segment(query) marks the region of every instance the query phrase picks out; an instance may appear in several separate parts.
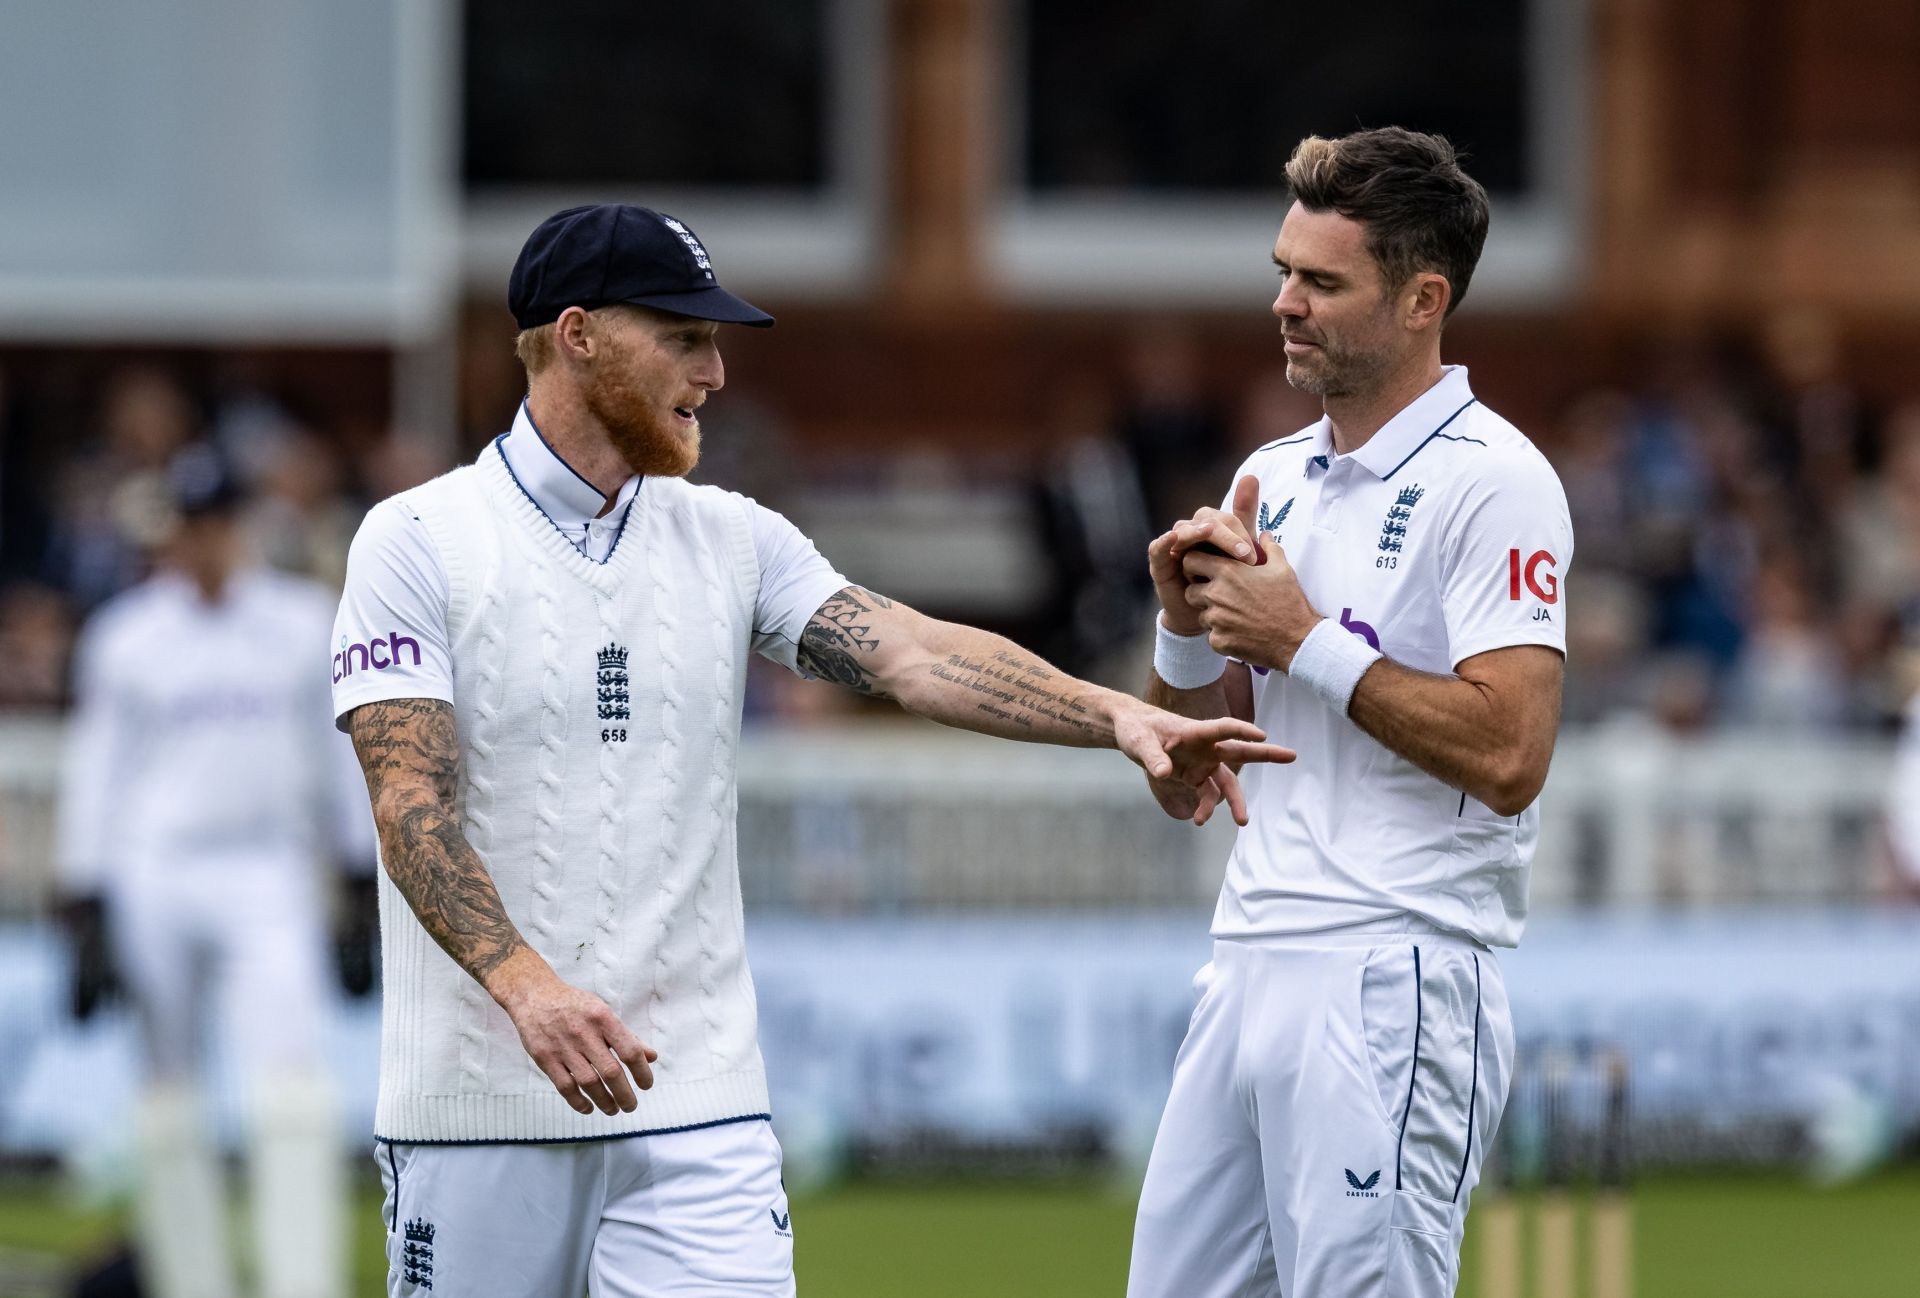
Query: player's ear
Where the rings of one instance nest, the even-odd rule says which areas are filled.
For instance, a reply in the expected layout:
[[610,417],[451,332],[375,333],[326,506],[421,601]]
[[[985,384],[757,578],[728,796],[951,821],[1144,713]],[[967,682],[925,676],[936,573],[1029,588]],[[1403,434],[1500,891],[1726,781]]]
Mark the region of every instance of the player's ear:
[[577,362],[591,359],[598,341],[591,316],[585,309],[571,305],[564,310],[555,322],[555,346],[561,356]]
[[1418,331],[1437,325],[1444,320],[1452,296],[1450,284],[1444,276],[1434,272],[1419,272],[1402,291],[1402,299],[1405,304],[1404,320],[1408,329]]

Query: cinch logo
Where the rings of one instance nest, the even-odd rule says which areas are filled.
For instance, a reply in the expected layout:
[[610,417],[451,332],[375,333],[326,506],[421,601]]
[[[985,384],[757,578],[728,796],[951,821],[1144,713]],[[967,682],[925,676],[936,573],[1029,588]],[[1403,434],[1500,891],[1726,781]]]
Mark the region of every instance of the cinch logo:
[[[1557,602],[1558,588],[1555,557],[1545,550],[1536,551],[1522,563],[1520,551],[1516,548],[1509,551],[1509,597],[1512,602],[1522,599],[1522,582],[1534,597],[1549,605]],[[1542,567],[1547,570],[1544,578],[1539,574]]]
[[395,632],[383,640],[375,639],[368,643],[348,643],[346,636],[341,636],[340,651],[332,655],[333,669],[332,681],[336,684],[357,671],[382,670],[398,664],[400,651],[403,646],[411,649],[413,666],[421,666],[421,655],[418,642],[410,637],[404,637]]
[[1346,1197],[1360,1197],[1376,1198],[1380,1195],[1375,1188],[1380,1181],[1381,1171],[1376,1170],[1362,1181],[1351,1169],[1344,1169],[1347,1182],[1351,1188],[1346,1192]]

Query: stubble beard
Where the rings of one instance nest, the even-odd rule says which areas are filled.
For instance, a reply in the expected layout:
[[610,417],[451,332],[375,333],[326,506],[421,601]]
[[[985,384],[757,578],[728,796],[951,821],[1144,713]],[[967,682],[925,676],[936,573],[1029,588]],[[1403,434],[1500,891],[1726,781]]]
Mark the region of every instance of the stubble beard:
[[1364,392],[1377,383],[1390,367],[1390,358],[1383,352],[1353,351],[1338,347],[1329,340],[1319,344],[1317,364],[1310,367],[1291,357],[1285,365],[1288,383],[1298,390],[1323,399],[1349,397]]
[[647,476],[684,477],[698,464],[700,450],[700,430],[697,420],[685,427],[671,413],[670,399],[663,394],[653,393],[629,376],[610,369],[598,371],[583,396],[588,410],[607,431],[614,448],[634,473]]

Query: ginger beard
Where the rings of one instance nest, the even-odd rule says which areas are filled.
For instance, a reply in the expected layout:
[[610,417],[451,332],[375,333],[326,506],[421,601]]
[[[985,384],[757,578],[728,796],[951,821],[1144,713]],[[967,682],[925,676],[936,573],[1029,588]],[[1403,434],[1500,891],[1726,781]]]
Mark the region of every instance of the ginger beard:
[[[680,386],[673,374],[671,364],[660,357],[658,345],[649,340],[637,347],[621,344],[608,358],[609,364],[597,365],[582,397],[588,410],[607,431],[615,449],[635,474],[682,478],[697,465],[700,451],[700,431],[697,419],[681,419],[675,412]],[[653,355],[639,354],[642,347]]]

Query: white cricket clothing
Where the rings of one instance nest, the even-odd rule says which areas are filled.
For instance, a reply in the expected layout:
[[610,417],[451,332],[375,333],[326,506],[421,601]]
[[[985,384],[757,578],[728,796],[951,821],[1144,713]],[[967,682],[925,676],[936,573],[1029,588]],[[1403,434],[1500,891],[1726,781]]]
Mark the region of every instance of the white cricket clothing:
[[114,954],[130,985],[152,1068],[166,1079],[189,1076],[199,1060],[207,997],[213,996],[251,1073],[263,1075],[319,1065],[331,997],[318,859],[372,863],[376,845],[364,787],[349,743],[332,729],[328,702],[310,667],[329,625],[331,596],[313,583],[263,570],[241,570],[213,605],[184,577],[164,573],[107,602],[83,630],[78,651],[76,709],[68,731],[58,821],[58,857],[69,888],[100,890],[109,901]]
[[1492,953],[1410,918],[1360,926],[1368,931],[1215,942],[1213,961],[1194,980],[1199,996],[1148,1166],[1135,1229],[1127,1298],[1451,1298],[1468,1203],[1504,1105],[1513,1058],[1513,1036],[1501,974]]
[[258,870],[266,860],[308,870],[321,855],[371,862],[375,835],[351,745],[331,731],[329,701],[309,665],[330,624],[332,596],[314,583],[261,569],[242,569],[212,605],[186,577],[164,572],[105,603],[82,631],[77,649],[76,707],[68,729],[58,819],[57,859],[68,887],[112,889],[149,874],[159,883],[184,865]]
[[[1281,544],[1311,605],[1389,657],[1410,668],[1443,675],[1474,655],[1503,647],[1540,644],[1565,652],[1564,582],[1574,548],[1567,504],[1555,471],[1525,437],[1473,397],[1465,368],[1450,365],[1439,380],[1350,455],[1335,454],[1328,420],[1254,452],[1234,478],[1254,473],[1261,483],[1259,528]],[[1363,732],[1302,681],[1254,669],[1255,723],[1299,752],[1292,765],[1251,767],[1242,774],[1252,820],[1237,836],[1211,931],[1221,938],[1312,932],[1409,915],[1491,946],[1516,946],[1527,911],[1527,872],[1538,832],[1538,806],[1504,817],[1422,771]]]
[[[338,716],[365,702],[407,697],[453,700],[452,659],[445,626],[449,589],[446,567],[421,520],[411,511],[403,492],[371,509],[356,535],[334,640],[332,674]],[[522,488],[565,538],[596,562],[604,563],[625,531],[639,495],[677,480],[630,478],[616,494],[614,506],[600,517],[604,497],[555,454],[539,433],[523,401],[511,430],[494,443]],[[826,598],[847,584],[789,519],[742,496],[747,511],[760,578],[755,600],[753,649],[792,670],[802,629]]]
[[154,1088],[143,1105],[139,1218],[149,1287],[159,1298],[230,1293],[218,1154],[192,1095],[213,1002],[246,1078],[253,1222],[263,1240],[260,1290],[270,1298],[332,1298],[343,1291],[337,1106],[322,1080],[333,999],[317,858],[371,864],[376,846],[362,778],[312,665],[328,633],[333,596],[318,585],[264,570],[241,570],[212,604],[183,576],[163,574],[106,603],[82,634],[60,807],[59,858],[69,886],[106,894],[116,959],[132,993]]
[[[634,1114],[575,1113],[527,1055],[508,1016],[434,942],[389,880],[382,880],[384,998],[381,1079],[375,1134],[399,1142],[562,1141],[664,1131],[768,1112],[753,990],[745,957],[734,826],[735,762],[747,652],[752,645],[792,665],[801,626],[845,580],[813,553],[807,580],[782,573],[787,605],[766,622],[762,560],[754,539],[755,505],[741,496],[665,477],[638,486],[603,562],[581,551],[512,468],[500,439],[472,464],[394,498],[354,541],[336,634],[335,709],[341,714],[375,699],[450,698],[459,734],[462,828],[524,937],[567,982],[596,993],[661,1056]],[[425,609],[397,597],[426,566],[443,573],[445,596]],[[395,566],[407,537],[423,537],[438,565]],[[443,683],[421,679],[437,651],[448,659]],[[804,614],[792,595],[806,588]]]
[[385,1183],[389,1298],[458,1295],[462,1298],[593,1295],[597,1298],[790,1298],[795,1293],[792,1219],[781,1177],[780,1151],[766,1120],[749,1120],[643,1138],[540,1145],[428,1145],[379,1142],[374,1152]]

